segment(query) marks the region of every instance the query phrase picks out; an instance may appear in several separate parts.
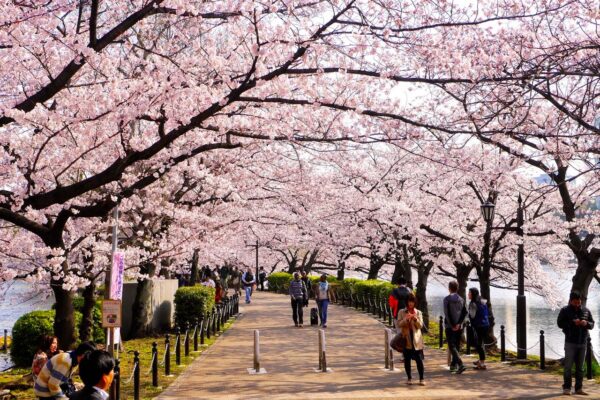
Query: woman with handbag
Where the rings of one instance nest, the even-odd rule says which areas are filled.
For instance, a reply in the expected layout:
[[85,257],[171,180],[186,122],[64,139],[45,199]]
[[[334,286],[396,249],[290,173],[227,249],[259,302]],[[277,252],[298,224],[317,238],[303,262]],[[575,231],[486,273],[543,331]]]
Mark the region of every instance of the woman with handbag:
[[421,329],[423,325],[423,319],[422,312],[417,309],[417,301],[414,294],[410,293],[407,300],[407,307],[398,313],[398,317],[400,332],[404,340],[403,353],[405,370],[407,375],[407,384],[412,385],[412,379],[411,362],[413,359],[416,363],[419,376],[419,384],[425,387],[424,374],[424,366],[423,362],[424,356],[423,352],[424,346]]

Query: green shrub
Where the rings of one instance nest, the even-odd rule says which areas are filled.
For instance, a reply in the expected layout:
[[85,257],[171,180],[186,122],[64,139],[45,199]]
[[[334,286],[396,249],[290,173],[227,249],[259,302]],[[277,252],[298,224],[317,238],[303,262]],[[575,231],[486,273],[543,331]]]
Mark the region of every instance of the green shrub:
[[43,335],[53,335],[53,326],[55,315],[55,310],[48,310],[46,311],[35,311],[25,314],[18,319],[14,325],[12,332],[12,338],[11,357],[16,366],[21,367],[26,367],[31,366],[33,358],[38,348],[39,342],[39,338]]
[[276,272],[269,275],[267,279],[268,279],[268,286],[269,290],[279,293],[287,293],[289,289],[289,282],[293,279],[293,275],[285,272]]
[[[93,319],[92,340],[97,343],[103,343],[106,342],[105,331],[102,327],[102,304],[101,300],[97,300],[93,309],[92,314]],[[80,313],[83,311],[84,299],[83,297],[75,297],[73,301],[73,306],[76,311]]]
[[187,321],[193,326],[197,318],[204,316],[215,306],[215,289],[199,285],[198,286],[188,287],[181,287],[176,291],[174,300],[175,304],[175,321],[176,325],[183,329]]

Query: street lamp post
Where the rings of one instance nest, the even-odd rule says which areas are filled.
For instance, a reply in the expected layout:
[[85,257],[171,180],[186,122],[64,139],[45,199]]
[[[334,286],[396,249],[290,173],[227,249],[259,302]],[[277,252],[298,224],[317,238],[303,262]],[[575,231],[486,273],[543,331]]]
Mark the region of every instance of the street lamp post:
[[255,252],[256,250],[255,257],[255,263],[256,261],[255,268],[255,278],[258,282],[259,266],[259,243],[258,239],[257,239],[255,244],[249,245],[246,246],[251,247],[255,247]]
[[[517,299],[517,316],[516,320],[517,328],[517,355],[518,359],[526,359],[527,355],[526,312],[526,299],[524,287],[524,249],[523,238],[524,234],[523,229],[524,213],[521,195],[519,194],[518,200],[517,219],[517,224],[516,228],[495,228],[490,225],[489,229],[499,229],[516,232],[519,237],[517,253],[518,292]],[[487,201],[481,205],[481,213],[484,220],[488,225],[492,224],[495,212],[495,204],[489,201]]]

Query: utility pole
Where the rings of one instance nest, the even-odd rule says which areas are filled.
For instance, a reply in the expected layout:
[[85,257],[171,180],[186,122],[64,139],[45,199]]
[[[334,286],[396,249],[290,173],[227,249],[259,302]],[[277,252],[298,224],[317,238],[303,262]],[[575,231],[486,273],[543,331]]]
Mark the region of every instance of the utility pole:
[[517,255],[518,259],[518,284],[517,307],[517,359],[526,359],[527,357],[526,311],[526,298],[524,288],[524,254],[523,235],[524,237],[523,226],[524,217],[521,194],[518,198],[517,223],[517,227],[516,232],[519,238],[518,251]]
[[255,278],[257,281],[258,283],[259,265],[259,243],[258,239],[257,239],[255,244],[249,245],[246,246],[249,247],[255,247]]

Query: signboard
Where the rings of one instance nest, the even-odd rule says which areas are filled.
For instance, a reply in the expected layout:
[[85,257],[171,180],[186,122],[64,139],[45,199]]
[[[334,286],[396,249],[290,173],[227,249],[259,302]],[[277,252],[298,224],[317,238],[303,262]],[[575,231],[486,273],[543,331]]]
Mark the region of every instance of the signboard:
[[104,300],[102,304],[102,327],[107,328],[116,328],[121,327],[122,322],[121,300]]

